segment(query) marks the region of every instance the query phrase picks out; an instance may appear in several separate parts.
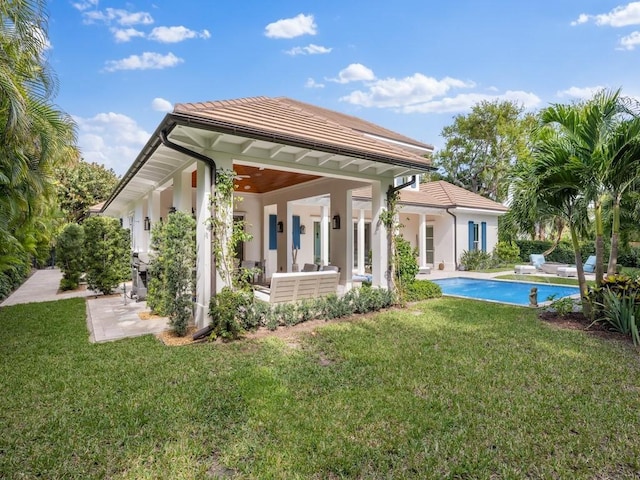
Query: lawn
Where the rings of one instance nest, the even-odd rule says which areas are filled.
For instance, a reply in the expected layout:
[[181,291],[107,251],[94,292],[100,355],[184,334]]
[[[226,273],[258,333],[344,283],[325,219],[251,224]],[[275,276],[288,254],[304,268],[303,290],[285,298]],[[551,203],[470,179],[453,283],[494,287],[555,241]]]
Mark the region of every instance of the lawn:
[[0,478],[224,478],[498,478],[636,478],[640,473],[640,367],[637,351],[627,343],[607,341],[580,331],[561,330],[537,320],[535,310],[457,299],[443,298],[345,323],[330,322],[315,334],[308,334],[295,341],[279,338],[167,348],[150,336],[103,344],[88,344],[83,299],[0,308],[0,382]]

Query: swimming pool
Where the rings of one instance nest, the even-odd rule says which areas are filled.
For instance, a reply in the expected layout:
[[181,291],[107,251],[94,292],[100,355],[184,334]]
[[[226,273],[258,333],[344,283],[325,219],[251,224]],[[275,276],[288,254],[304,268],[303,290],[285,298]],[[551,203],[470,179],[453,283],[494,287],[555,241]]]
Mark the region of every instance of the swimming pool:
[[544,304],[552,294],[556,300],[563,297],[579,294],[579,287],[573,286],[520,282],[455,277],[451,278],[434,280],[441,288],[444,295],[447,295],[526,306],[529,305],[529,294],[532,287],[536,287],[538,291],[538,304]]

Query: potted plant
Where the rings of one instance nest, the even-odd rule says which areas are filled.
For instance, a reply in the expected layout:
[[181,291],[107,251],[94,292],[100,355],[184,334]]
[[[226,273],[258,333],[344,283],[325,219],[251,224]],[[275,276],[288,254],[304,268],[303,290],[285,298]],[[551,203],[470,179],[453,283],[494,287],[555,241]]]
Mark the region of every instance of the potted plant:
[[445,263],[443,259],[438,265],[438,269],[440,270],[444,270],[445,267]]
[[298,249],[293,246],[292,244],[292,257],[293,261],[292,266],[292,272],[298,272],[299,270],[299,268],[297,262],[297,257]]

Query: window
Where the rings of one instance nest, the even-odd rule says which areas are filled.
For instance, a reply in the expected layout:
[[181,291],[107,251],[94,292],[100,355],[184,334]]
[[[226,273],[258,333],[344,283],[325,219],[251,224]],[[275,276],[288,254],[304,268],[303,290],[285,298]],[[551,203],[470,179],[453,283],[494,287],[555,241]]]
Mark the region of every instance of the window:
[[[412,180],[412,176],[405,176],[401,177],[396,177],[394,180],[394,186],[398,186],[408,182]],[[407,187],[405,187],[405,189],[410,190],[419,190],[419,176],[416,176],[416,180],[415,180],[414,184]]]
[[[364,243],[365,261],[365,265],[369,264],[371,260],[369,255],[371,251],[371,222],[365,222],[364,227]],[[358,223],[354,221],[353,240],[354,246],[353,263],[354,268],[358,266],[357,264],[358,256]]]
[[435,244],[434,243],[434,225],[426,225],[426,236],[425,234],[426,241],[426,246],[425,250],[426,256],[426,260],[425,258],[427,264],[434,264],[434,259],[435,255],[434,248]]
[[469,251],[480,250],[487,252],[487,231],[486,222],[476,223],[473,221],[468,222],[469,229],[468,233],[469,237],[468,239]]

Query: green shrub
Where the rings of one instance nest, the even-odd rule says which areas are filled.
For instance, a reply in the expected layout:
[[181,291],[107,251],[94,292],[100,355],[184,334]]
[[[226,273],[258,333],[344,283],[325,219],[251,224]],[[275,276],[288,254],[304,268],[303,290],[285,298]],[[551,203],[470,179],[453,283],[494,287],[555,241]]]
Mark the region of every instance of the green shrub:
[[241,321],[240,312],[248,310],[253,302],[253,297],[249,295],[244,291],[234,291],[228,287],[224,287],[221,291],[211,298],[209,312],[211,319],[211,323],[213,327],[213,336],[222,338],[225,340],[237,339],[245,330]]
[[153,222],[151,233],[150,248],[151,254],[147,277],[147,293],[146,302],[151,311],[161,316],[169,316],[169,311],[170,297],[166,282],[167,281],[165,272],[166,268],[165,233],[165,222]]
[[498,242],[495,247],[493,253],[494,258],[499,262],[505,264],[510,264],[519,262],[520,258],[520,250],[516,243],[510,242]]
[[56,262],[63,274],[60,284],[60,290],[72,290],[78,288],[81,277],[84,270],[84,245],[85,239],[84,230],[82,226],[75,224],[67,224],[57,239],[57,257]]
[[561,317],[564,317],[573,311],[575,305],[574,298],[566,297],[556,300],[554,294],[547,299],[551,302],[549,306],[558,315]]
[[419,271],[419,267],[417,259],[418,255],[419,255],[417,249],[411,247],[411,244],[400,235],[396,235],[395,240],[395,248],[396,276],[400,284],[404,284],[412,282],[415,278]]
[[442,293],[441,287],[437,284],[428,280],[415,280],[415,281],[405,286],[404,295],[405,300],[411,302],[425,300],[427,299],[441,297]]
[[640,305],[638,305],[636,296],[630,295],[620,295],[611,290],[604,290],[602,294],[602,301],[599,305],[601,308],[598,322],[606,324],[614,331],[630,336],[635,346],[640,343],[640,336],[639,332],[640,324]]
[[108,217],[90,217],[83,224],[85,236],[85,246],[86,274],[88,286],[91,290],[98,291],[108,295],[123,281],[130,278],[130,242],[129,231],[122,228],[117,219]]
[[194,274],[196,265],[195,220],[189,215],[181,211],[177,211],[169,215],[163,230],[163,250],[162,257],[164,273],[164,286],[167,290],[169,300],[168,309],[170,324],[174,332],[180,336],[186,334],[188,324],[192,317],[195,282]]
[[473,250],[469,251],[465,250],[462,254],[460,259],[460,263],[464,268],[464,269],[469,271],[487,269],[493,267],[493,260],[490,254],[486,252],[479,250]]
[[613,330],[631,336],[635,345],[640,342],[638,331],[640,320],[640,279],[634,279],[626,275],[613,275],[605,277],[600,287],[593,287],[588,294],[588,299],[592,306],[592,311],[594,322],[603,323]]

